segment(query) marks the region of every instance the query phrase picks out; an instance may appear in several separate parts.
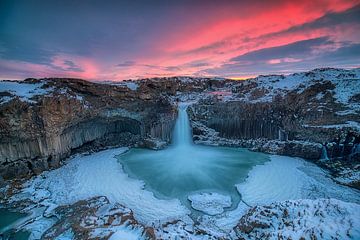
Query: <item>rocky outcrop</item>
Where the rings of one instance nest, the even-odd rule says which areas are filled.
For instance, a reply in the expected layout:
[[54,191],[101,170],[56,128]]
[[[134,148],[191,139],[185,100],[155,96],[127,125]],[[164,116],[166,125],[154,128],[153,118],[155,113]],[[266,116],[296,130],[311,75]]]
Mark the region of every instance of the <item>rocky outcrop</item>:
[[[287,109],[281,109],[280,106],[273,106],[268,103],[255,103],[255,104],[240,102],[216,102],[210,100],[212,104],[207,104],[202,101],[198,104],[193,105],[189,110],[193,126],[194,140],[198,143],[212,144],[213,143],[220,145],[245,147],[257,151],[299,157],[316,160],[320,158],[322,153],[322,145],[315,142],[311,142],[306,139],[297,139],[291,138],[292,134],[291,128],[297,123],[286,118],[284,113]],[[284,123],[290,123],[286,126]]]
[[111,204],[106,197],[95,197],[90,199],[78,201],[73,204],[57,207],[54,211],[54,216],[56,216],[57,220],[55,224],[45,231],[41,238],[45,240],[48,239],[55,239],[61,236],[67,232],[73,233],[73,239],[99,239],[99,235],[104,239],[110,239],[119,229],[127,233],[136,233],[143,236],[147,239],[155,239],[153,228],[146,227],[140,224],[134,217],[132,210],[119,204]]
[[34,96],[29,102],[16,98],[0,105],[0,175],[6,179],[24,176],[33,173],[37,174],[44,170],[59,166],[61,160],[76,152],[87,150],[94,150],[112,146],[132,146],[146,138],[153,138],[159,141],[169,142],[176,115],[176,110],[168,100],[160,95],[161,89],[153,89],[147,94],[145,85],[143,92],[130,91],[124,87],[91,83],[74,79],[55,79],[37,80],[32,79],[25,81],[32,83],[42,82],[45,89],[52,89],[48,94]]
[[93,83],[77,79],[30,79],[14,84],[22,84],[21,89],[29,89],[29,91],[16,92],[12,84],[12,91],[0,92],[0,176],[11,178],[39,172],[59,165],[61,160],[76,152],[91,151],[111,146],[123,145],[162,149],[170,140],[176,116],[176,101],[196,101],[188,110],[193,130],[193,135],[195,143],[246,147],[257,151],[301,157],[314,160],[327,159],[332,161],[321,161],[322,166],[332,169],[352,169],[359,165],[360,123],[360,81],[360,70],[324,69],[316,69],[310,72],[293,74],[288,76],[278,75],[262,76],[244,81],[234,81],[223,79],[181,77],[144,79],[138,81],[106,84]]
[[[242,145],[247,145],[246,141],[265,139],[270,142],[265,146],[258,146],[257,149],[268,151],[270,145],[274,146],[274,142],[278,142],[276,148],[272,147],[270,149],[280,149],[276,153],[288,155],[295,155],[310,159],[320,159],[322,150],[315,144],[321,144],[325,146],[328,158],[332,159],[343,158],[349,159],[354,157],[354,150],[360,139],[360,120],[356,104],[352,102],[360,93],[360,85],[352,80],[340,79],[331,75],[327,76],[329,80],[325,78],[319,79],[318,75],[325,74],[320,69],[313,72],[305,73],[300,82],[300,76],[263,76],[253,80],[248,80],[231,86],[231,98],[212,96],[201,100],[188,110],[193,123],[195,140],[202,139],[209,133],[208,127],[218,133],[217,137],[226,139],[230,142],[242,141]],[[316,147],[309,151],[309,143],[313,143]],[[338,90],[345,85],[350,89]],[[337,70],[329,69],[330,74],[333,70],[337,74]],[[285,83],[280,84],[283,80]]]
[[[226,90],[219,91],[202,98],[188,109],[193,129],[195,143],[216,145],[237,146],[246,147],[256,151],[299,157],[314,160],[321,166],[329,169],[336,177],[347,175],[348,169],[358,169],[359,164],[360,122],[360,107],[356,100],[360,95],[360,70],[318,69],[305,73],[294,74],[287,76],[280,75],[262,76],[228,85]],[[347,185],[358,186],[358,180]]]
[[[250,209],[240,220],[234,230],[236,237],[233,239],[355,239],[359,238],[359,231],[357,230],[359,223],[355,212],[359,210],[359,205],[355,203],[349,203],[334,199],[323,199],[311,200],[303,199],[301,200],[291,200],[275,203],[265,206],[257,206]],[[332,224],[331,230],[329,230],[328,224],[330,221]],[[310,223],[316,223],[314,226]]]

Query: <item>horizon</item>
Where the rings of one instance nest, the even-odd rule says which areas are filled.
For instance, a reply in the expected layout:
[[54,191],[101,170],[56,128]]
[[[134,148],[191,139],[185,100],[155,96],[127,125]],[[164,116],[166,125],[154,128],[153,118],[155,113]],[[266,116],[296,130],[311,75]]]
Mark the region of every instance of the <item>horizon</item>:
[[275,73],[261,74],[250,76],[246,76],[238,78],[236,77],[229,77],[229,78],[218,76],[195,76],[187,75],[189,76],[183,75],[178,75],[158,77],[152,77],[136,78],[138,79],[132,78],[119,80],[105,79],[89,79],[73,77],[61,76],[54,77],[50,76],[44,77],[28,77],[20,79],[0,79],[0,81],[23,81],[29,79],[35,79],[39,80],[46,79],[72,79],[83,80],[96,83],[105,83],[109,82],[113,83],[125,81],[139,81],[148,79],[177,78],[186,78],[184,77],[193,78],[198,78],[202,79],[211,78],[209,79],[221,78],[227,80],[240,81],[244,81],[249,80],[260,77],[261,76],[271,76],[275,75],[282,76],[288,76],[294,74],[304,73],[313,71],[321,69],[333,69],[350,71],[356,69],[360,69],[360,66],[356,66],[354,67],[345,68],[329,67],[323,67],[315,68],[307,70],[293,72],[285,73]]
[[57,77],[78,78],[91,81],[117,81],[159,77],[187,76],[192,77],[218,77],[230,79],[246,79],[261,75],[288,74],[326,67],[350,69],[360,67],[360,1],[345,0],[327,1],[271,1],[264,3],[260,1],[181,1],[155,1],[150,4],[145,1],[109,1],[105,3],[96,0],[80,2],[31,0],[33,1],[0,1],[0,79],[14,79]]

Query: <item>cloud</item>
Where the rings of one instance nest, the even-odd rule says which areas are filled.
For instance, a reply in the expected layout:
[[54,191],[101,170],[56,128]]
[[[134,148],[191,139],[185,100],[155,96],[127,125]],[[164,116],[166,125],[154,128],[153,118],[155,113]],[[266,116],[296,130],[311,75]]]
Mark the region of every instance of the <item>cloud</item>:
[[176,66],[170,66],[163,68],[167,71],[174,72],[181,71],[181,68]]
[[265,62],[269,61],[273,59],[296,59],[311,54],[312,50],[319,46],[333,43],[326,37],[321,37],[319,38],[311,39],[300,41],[285,45],[262,49],[254,51],[232,58],[229,62]]
[[[197,1],[178,1],[156,0],[155,2],[126,0],[122,1],[109,0],[106,5],[101,0],[83,1],[52,1],[35,0],[29,1],[21,0],[17,1],[3,0],[0,4],[0,59],[2,63],[0,70],[0,77],[11,76],[15,78],[26,74],[40,76],[73,76],[99,80],[106,79],[116,80],[137,77],[180,75],[210,75],[214,74],[224,76],[259,73],[268,73],[303,68],[315,64],[343,64],[354,65],[358,64],[357,57],[352,53],[357,51],[355,44],[359,44],[360,22],[360,6],[358,0],[342,0],[330,1],[316,0],[292,1],[288,0],[268,1],[203,0]],[[326,58],[327,54],[333,54],[331,58]],[[26,71],[22,70],[18,66],[26,67]]]
[[[360,44],[344,44],[343,46],[324,52],[313,54],[311,54],[311,48],[316,46],[316,41],[312,41],[313,44],[305,43],[304,54],[301,53],[301,48],[298,48],[299,42],[281,47],[276,47],[276,49],[280,51],[275,54],[272,59],[270,52],[274,51],[274,48],[260,50],[237,57],[233,62],[224,64],[219,67],[205,70],[206,73],[212,75],[220,75],[230,77],[255,74],[282,73],[287,73],[306,70],[321,67],[358,67],[360,62]],[[283,53],[288,53],[302,57],[302,59],[285,58]],[[297,46],[291,50],[293,51],[288,50],[290,46]],[[244,62],[244,59],[251,60],[251,62]],[[285,49],[282,53],[281,48]],[[304,43],[300,43],[302,46]]]
[[50,63],[51,59],[55,54],[53,51],[42,48],[39,44],[30,40],[22,39],[18,39],[14,36],[5,35],[1,35],[0,42],[1,46],[0,58],[2,59],[22,61],[32,63],[48,65]]
[[305,23],[301,25],[295,26],[294,26],[283,32],[281,33],[292,33],[298,31],[303,31],[321,28],[331,28],[335,26],[335,25],[354,23],[360,24],[360,4],[359,4],[347,10],[340,12],[331,12],[311,22]]
[[134,61],[126,61],[122,63],[115,65],[118,67],[130,67],[136,65],[136,62]]

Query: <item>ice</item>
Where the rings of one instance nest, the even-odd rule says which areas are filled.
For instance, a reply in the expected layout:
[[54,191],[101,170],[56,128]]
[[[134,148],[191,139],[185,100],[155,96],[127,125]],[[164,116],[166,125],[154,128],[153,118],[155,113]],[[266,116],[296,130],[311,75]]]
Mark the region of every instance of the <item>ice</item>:
[[[153,193],[143,189],[145,185],[141,181],[129,178],[128,175],[123,172],[122,167],[117,161],[115,156],[127,150],[126,148],[117,148],[103,151],[85,156],[77,156],[64,166],[58,169],[43,174],[32,180],[24,190],[24,192],[36,192],[45,193],[44,188],[52,194],[48,199],[52,204],[59,205],[71,204],[82,199],[86,199],[97,196],[105,196],[112,202],[118,202],[132,209],[136,218],[143,223],[149,223],[160,220],[167,219],[175,219],[185,215],[190,212],[176,199],[166,200],[160,200],[154,197]],[[44,198],[44,194],[33,194],[32,199],[36,201],[40,201]]]
[[[287,206],[303,213],[304,222],[297,224],[296,214],[290,214],[287,220],[294,223],[297,229],[290,229],[278,219],[262,219],[266,222],[274,221],[275,232],[287,236],[297,237],[304,233],[307,226],[324,234],[337,234],[341,238],[345,237],[344,233],[348,228],[353,237],[360,232],[354,231],[359,225],[359,221],[355,221],[353,211],[358,211],[360,199],[359,191],[337,184],[327,176],[328,174],[315,165],[299,158],[272,155],[269,160],[268,155],[253,152],[243,149],[201,146],[192,144],[190,124],[186,111],[187,104],[179,104],[179,115],[175,128],[173,144],[166,149],[160,151],[120,148],[110,149],[87,155],[77,155],[59,169],[46,172],[25,182],[23,190],[15,195],[13,200],[31,200],[35,205],[30,208],[32,215],[19,223],[32,233],[29,239],[38,239],[45,230],[55,223],[52,213],[57,206],[72,204],[80,200],[101,196],[107,197],[112,204],[120,203],[133,211],[136,219],[145,226],[157,226],[156,233],[160,236],[176,237],[179,233],[190,238],[193,233],[200,229],[208,233],[226,238],[239,221],[251,207],[272,204],[275,213]],[[115,232],[110,239],[142,239],[141,230],[128,226],[112,226],[112,228],[95,228],[92,234],[101,238],[101,234]],[[194,216],[194,212],[189,212],[189,199],[194,209],[205,212],[202,216],[196,215],[198,223],[195,227],[189,217]],[[341,228],[342,220],[346,222],[346,228]],[[100,208],[99,213],[108,211],[108,209]],[[334,225],[326,224],[327,220]],[[193,239],[203,239],[198,236]],[[340,209],[339,214],[334,210]]]
[[188,197],[194,193],[205,192],[214,192],[230,196],[235,208],[240,199],[235,187],[235,184],[242,182],[246,177],[250,169],[257,164],[261,164],[268,160],[268,156],[264,154],[252,152],[245,149],[207,146],[196,145],[192,143],[190,123],[186,112],[187,104],[180,104],[178,116],[176,123],[173,137],[174,139],[173,143],[166,149],[157,151],[146,149],[132,149],[128,152],[119,156],[119,160],[124,166],[125,171],[132,177],[144,180],[147,188],[155,193],[157,197],[164,198],[178,198],[186,206],[190,208]]
[[271,160],[263,165],[258,165],[250,172],[247,180],[243,183],[236,186],[242,197],[243,201],[252,206],[260,204],[269,204],[273,202],[298,199],[310,198],[314,199],[323,197],[328,198],[334,198],[346,201],[360,203],[359,191],[355,190],[336,184],[334,181],[327,177],[325,172],[318,167],[302,159],[283,156],[272,155]]
[[201,211],[210,215],[215,215],[220,214],[224,212],[224,208],[227,208],[231,206],[231,198],[230,196],[226,196],[218,193],[214,193],[210,192],[211,193],[203,193],[195,194],[188,196],[188,198],[191,202],[191,206],[195,209]]
[[67,231],[66,231],[55,239],[56,240],[70,240],[74,239],[74,234],[69,230]]
[[127,227],[121,226],[122,227],[118,228],[114,234],[113,233],[109,239],[110,240],[144,240],[146,239],[142,236],[142,232],[138,230]]

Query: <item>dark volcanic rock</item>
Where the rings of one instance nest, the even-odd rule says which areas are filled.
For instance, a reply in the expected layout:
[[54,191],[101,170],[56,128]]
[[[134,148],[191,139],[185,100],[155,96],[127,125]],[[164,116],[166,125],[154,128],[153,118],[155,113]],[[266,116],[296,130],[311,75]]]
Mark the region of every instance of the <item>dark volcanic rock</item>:
[[138,146],[159,149],[163,147],[169,142],[176,117],[176,101],[196,101],[188,110],[193,130],[193,135],[195,143],[245,147],[257,151],[301,157],[314,160],[322,158],[331,160],[320,164],[336,171],[340,169],[352,169],[357,166],[360,140],[360,105],[358,101],[360,94],[360,70],[326,69],[316,69],[309,72],[292,74],[288,76],[278,75],[261,76],[243,81],[220,80],[216,79],[181,77],[144,79],[133,82],[127,82],[108,84],[98,84],[76,79],[28,79],[18,84],[38,84],[45,93],[34,94],[26,99],[11,92],[0,92],[0,173],[5,179],[24,176],[59,166],[61,160],[76,152],[92,151],[112,146]]
[[131,146],[145,138],[155,138],[166,142],[170,140],[176,114],[176,110],[168,100],[160,95],[163,89],[154,88],[144,99],[144,92],[130,91],[122,86],[97,84],[75,79],[48,79],[40,81],[44,83],[43,87],[51,91],[47,94],[33,97],[32,101],[23,101],[17,98],[0,105],[0,176],[7,178],[21,177],[33,173],[37,174],[44,170],[58,166],[61,160],[69,156],[72,152],[91,149],[99,149],[111,146]]

